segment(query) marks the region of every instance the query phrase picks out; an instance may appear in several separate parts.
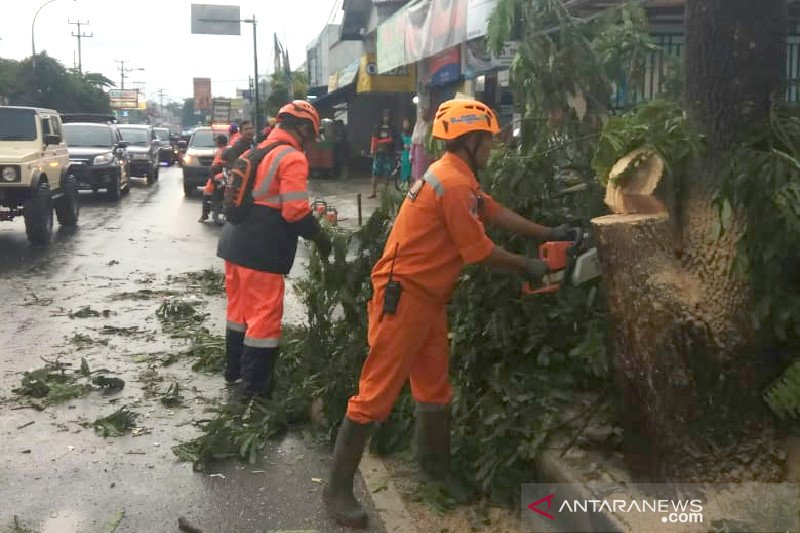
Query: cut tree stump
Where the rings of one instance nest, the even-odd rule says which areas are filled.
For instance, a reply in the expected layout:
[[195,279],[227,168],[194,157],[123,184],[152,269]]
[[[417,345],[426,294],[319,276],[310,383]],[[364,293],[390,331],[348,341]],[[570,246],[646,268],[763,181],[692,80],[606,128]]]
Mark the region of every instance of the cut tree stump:
[[696,352],[709,349],[711,340],[704,321],[695,312],[705,297],[702,281],[687,272],[674,255],[671,236],[672,228],[667,214],[612,215],[593,219],[593,224],[607,296],[614,349],[616,379],[622,395],[622,419],[625,430],[626,457],[633,471],[646,478],[661,478],[668,475],[665,469],[670,460],[669,455],[685,448],[689,442],[687,428],[697,416],[696,409],[701,402],[696,390],[704,385],[696,382],[697,365],[704,357]]

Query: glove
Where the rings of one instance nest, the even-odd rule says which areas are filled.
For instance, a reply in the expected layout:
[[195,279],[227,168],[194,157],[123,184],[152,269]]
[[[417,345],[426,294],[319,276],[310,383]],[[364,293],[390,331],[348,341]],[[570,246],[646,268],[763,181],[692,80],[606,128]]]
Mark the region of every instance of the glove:
[[332,248],[332,242],[330,238],[325,231],[320,231],[314,239],[319,255],[324,258],[328,258],[331,252]]
[[547,263],[538,259],[532,259],[528,258],[524,268],[524,274],[527,280],[533,285],[537,287],[543,285],[543,277],[550,271]]
[[578,233],[578,229],[567,224],[563,224],[553,228],[549,228],[546,239],[548,241],[573,241],[577,240]]

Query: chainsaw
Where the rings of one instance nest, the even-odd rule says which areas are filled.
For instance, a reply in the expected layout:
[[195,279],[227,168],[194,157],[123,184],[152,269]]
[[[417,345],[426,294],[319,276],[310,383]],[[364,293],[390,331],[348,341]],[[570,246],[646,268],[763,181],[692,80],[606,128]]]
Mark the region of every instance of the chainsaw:
[[541,286],[535,287],[529,282],[524,282],[522,290],[522,294],[546,294],[558,292],[565,283],[577,286],[600,277],[601,272],[597,249],[592,243],[589,233],[581,229],[575,228],[572,240],[543,242],[539,247],[539,259],[547,264],[550,272],[544,276]]

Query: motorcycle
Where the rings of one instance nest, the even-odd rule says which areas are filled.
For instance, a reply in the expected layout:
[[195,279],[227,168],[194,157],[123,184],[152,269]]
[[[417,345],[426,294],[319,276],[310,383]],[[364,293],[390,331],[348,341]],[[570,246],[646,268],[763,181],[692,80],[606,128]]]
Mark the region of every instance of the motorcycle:
[[216,184],[212,198],[211,215],[213,222],[219,226],[224,226],[226,219],[224,212],[224,192],[229,177],[228,168],[223,166],[223,177],[222,181]]

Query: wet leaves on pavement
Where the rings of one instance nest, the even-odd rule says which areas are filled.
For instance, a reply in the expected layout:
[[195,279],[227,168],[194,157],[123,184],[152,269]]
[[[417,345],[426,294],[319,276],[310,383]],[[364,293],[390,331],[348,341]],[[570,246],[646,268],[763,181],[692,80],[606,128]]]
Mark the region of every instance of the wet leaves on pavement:
[[219,270],[212,268],[188,272],[178,275],[168,277],[169,284],[180,283],[186,284],[187,288],[197,290],[203,294],[211,296],[216,295],[222,295],[226,292],[224,284],[225,280],[224,273]]
[[32,407],[41,410],[50,405],[69,399],[83,397],[91,391],[91,386],[86,383],[81,383],[80,380],[83,376],[80,371],[72,371],[67,368],[69,364],[56,361],[46,362],[44,367],[33,371],[24,373],[20,387],[11,390],[19,396],[28,398]]
[[126,405],[111,414],[105,417],[99,418],[92,424],[96,433],[103,437],[111,437],[122,436],[129,430],[135,427],[139,414],[129,410]]
[[76,333],[72,335],[74,336],[68,338],[67,342],[75,346],[78,350],[82,350],[98,344],[106,346],[108,345],[109,341],[108,339],[97,340],[85,334]]
[[182,389],[178,382],[173,382],[159,400],[164,406],[171,409],[181,407],[185,399],[181,393]]
[[168,290],[160,290],[142,289],[134,292],[125,292],[117,293],[111,296],[110,300],[114,301],[127,300],[149,300],[153,299],[180,296],[180,292]]

